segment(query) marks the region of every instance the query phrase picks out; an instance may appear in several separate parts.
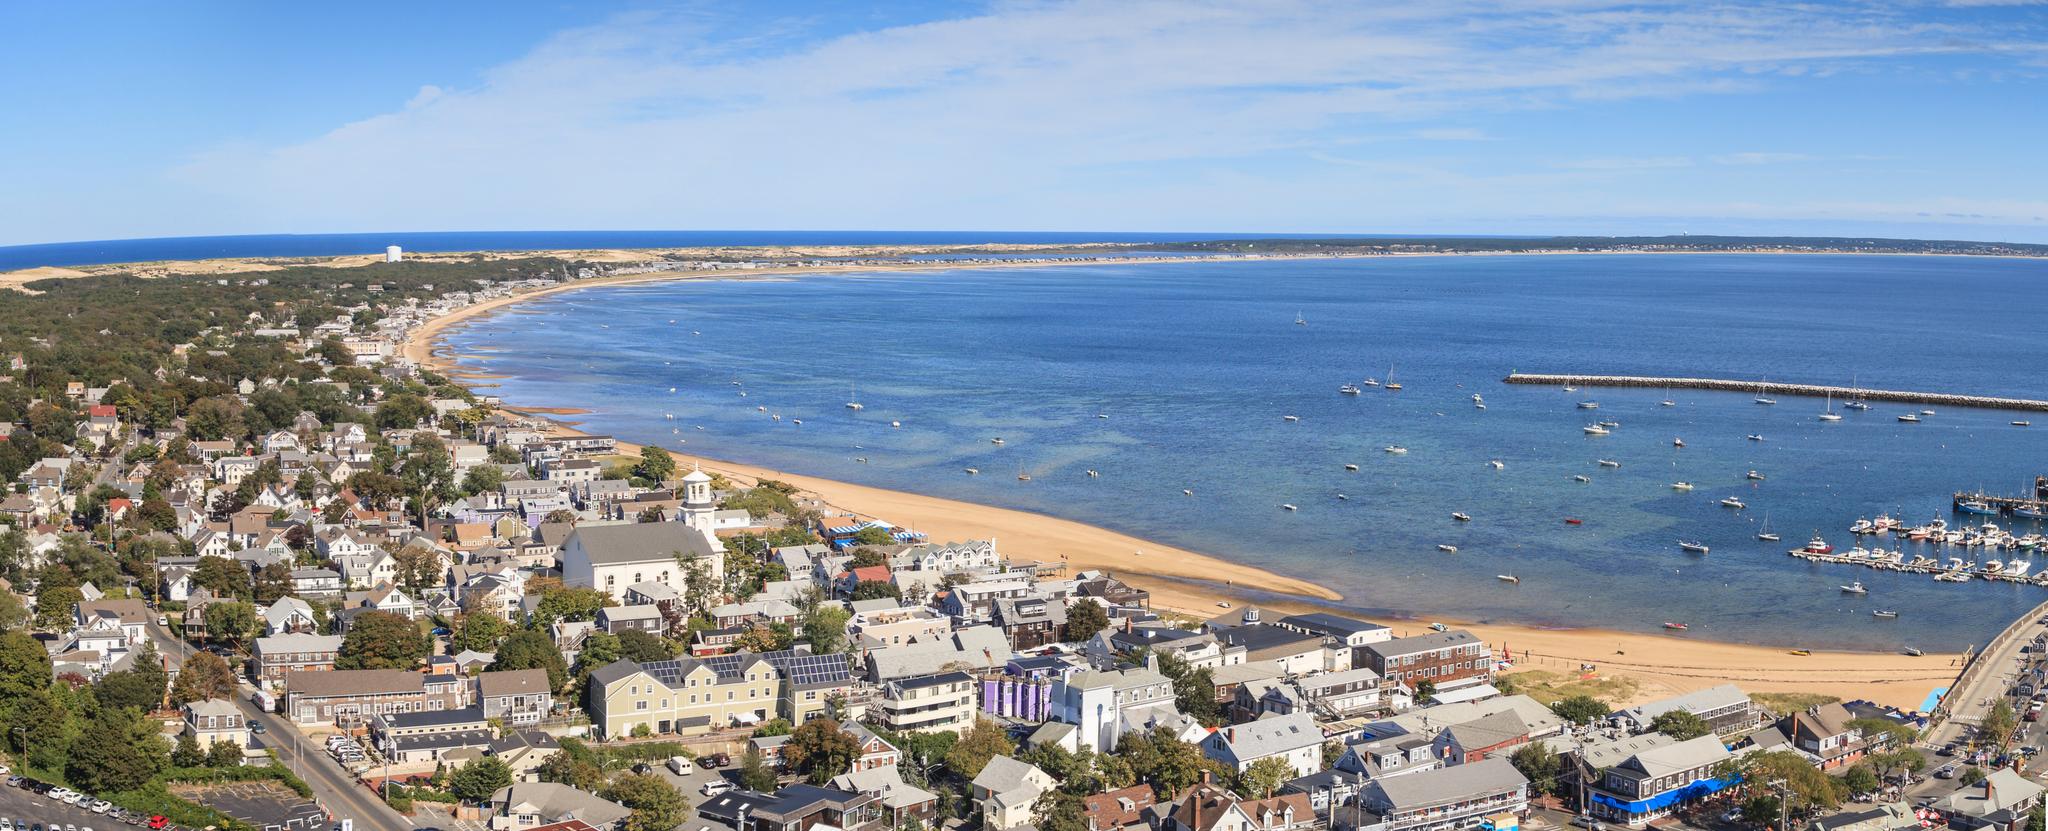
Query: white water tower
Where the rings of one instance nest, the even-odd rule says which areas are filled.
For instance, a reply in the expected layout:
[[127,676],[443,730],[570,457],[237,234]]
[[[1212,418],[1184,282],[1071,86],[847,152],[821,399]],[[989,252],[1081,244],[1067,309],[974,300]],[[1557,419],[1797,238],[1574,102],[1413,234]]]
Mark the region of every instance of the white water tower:
[[395,245],[389,245],[385,250],[385,262],[390,263],[396,263],[401,261],[402,257],[402,250],[401,246]]

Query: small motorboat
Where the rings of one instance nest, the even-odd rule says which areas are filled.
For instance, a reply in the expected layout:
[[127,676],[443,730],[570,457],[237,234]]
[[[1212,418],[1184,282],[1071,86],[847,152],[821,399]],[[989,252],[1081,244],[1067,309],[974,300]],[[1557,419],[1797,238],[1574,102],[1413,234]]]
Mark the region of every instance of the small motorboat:
[[1339,387],[1339,393],[1345,395],[1359,395],[1363,392],[1360,387],[1354,384],[1347,383]]
[[1903,654],[1914,657],[1920,657],[1924,655],[1923,651],[1917,648],[1908,646],[1903,648]]
[[1347,463],[1342,467],[1347,471],[1355,472],[1355,471],[1359,470],[1359,465]]
[[1005,444],[1004,439],[997,437],[991,439],[991,443],[999,446]]
[[1921,420],[1917,414],[1909,413],[1897,415],[1897,421],[1905,423],[1919,423]]
[[1900,615],[1896,610],[1874,610],[1872,613],[1873,617],[1881,619],[1895,619]]
[[1505,465],[1503,461],[1497,459],[1491,460],[1487,463],[1491,468],[1498,470],[1504,469]]
[[1808,649],[1796,649],[1790,650],[1790,654],[1797,656],[1809,656],[1813,653]]
[[1020,472],[1017,477],[1017,481],[1031,481],[1032,478],[1028,472]]
[[1448,544],[1439,544],[1435,547],[1440,551],[1448,553],[1456,553],[1458,550],[1457,546]]
[[1764,441],[1764,437],[1760,434],[1750,434],[1746,436],[1747,440],[1758,442]]
[[1576,526],[1582,524],[1582,520],[1575,517],[1568,517],[1563,520],[1565,524]]
[[1678,491],[1691,491],[1694,487],[1693,483],[1682,481],[1671,483],[1671,488]]
[[1514,584],[1519,584],[1521,581],[1519,577],[1511,574],[1499,574],[1501,575],[1496,575],[1497,579],[1503,582]]
[[1086,471],[1086,475],[1092,478],[1097,478],[1101,475],[1098,470],[1090,469]]
[[1746,504],[1734,495],[1720,500],[1719,504],[1725,507],[1740,509],[1746,508]]
[[1837,587],[1844,593],[1858,595],[1863,595],[1868,593],[1867,588],[1859,581],[1853,581],[1852,584]]
[[1571,478],[1576,482],[1583,483],[1590,483],[1591,479],[1584,475],[1575,475]]
[[1404,454],[1408,452],[1407,448],[1397,445],[1390,445],[1382,448],[1384,452],[1391,454]]
[[1706,554],[1710,551],[1709,546],[1702,542],[1695,541],[1679,540],[1678,544],[1681,550],[1692,553]]
[[2011,426],[2024,427],[2032,426],[2030,420],[2016,420],[2011,422],[2010,421]]
[[1294,511],[1298,510],[1297,506],[1287,503],[1283,503],[1279,506],[1282,510],[1289,511]]
[[1618,421],[1610,420],[1600,420],[1602,421],[1595,422],[1600,426],[1612,429],[1621,426]]
[[1577,408],[1582,409],[1598,409],[1600,405],[1594,401],[1582,401],[1577,404]]
[[1193,496],[1194,492],[1190,489],[1184,489],[1182,493],[1186,496]]
[[967,474],[972,475],[977,475],[980,471],[976,468],[972,467],[968,467],[964,469]]
[[1688,630],[1689,626],[1686,623],[1667,621],[1662,624],[1662,628],[1668,630],[1681,631]]
[[1746,479],[1753,481],[1763,481],[1767,478],[1762,474],[1755,470],[1749,470],[1746,474]]
[[1343,501],[1348,501],[1349,497],[1345,494],[1340,492],[1335,495],[1338,500]]
[[1673,446],[1676,448],[1684,448],[1686,445],[1682,438],[1673,438]]
[[1935,411],[1931,409],[1924,409],[1920,411],[1920,415],[1926,416],[1930,416],[1935,415]]
[[1583,432],[1589,435],[1607,435],[1611,432],[1605,427],[1598,424],[1590,424],[1582,428]]
[[1466,522],[1472,521],[1469,515],[1462,512],[1455,512],[1450,515],[1455,521]]
[[1283,421],[1290,422],[1297,422],[1300,420],[1298,416],[1294,415],[1283,415]]
[[1598,459],[1597,464],[1602,467],[1613,468],[1617,468],[1621,467],[1621,463],[1617,460],[1605,459]]

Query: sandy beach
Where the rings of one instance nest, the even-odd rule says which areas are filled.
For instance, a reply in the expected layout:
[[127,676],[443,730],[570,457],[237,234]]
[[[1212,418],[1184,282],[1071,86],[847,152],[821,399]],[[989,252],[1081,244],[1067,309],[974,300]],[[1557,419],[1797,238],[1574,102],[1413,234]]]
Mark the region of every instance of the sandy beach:
[[[936,541],[993,538],[1010,558],[1064,563],[1072,570],[1103,569],[1152,593],[1155,607],[1204,618],[1221,613],[1220,603],[1245,604],[1245,589],[1300,598],[1297,602],[1258,601],[1258,606],[1279,611],[1319,610],[1315,603],[1341,601],[1336,593],[1313,582],[1055,517],[846,483],[677,453],[679,464],[697,464],[746,484],[767,477],[795,484],[834,509],[916,528]],[[1621,703],[1648,700],[1733,681],[1751,692],[1811,693],[1916,708],[1934,688],[1946,686],[1960,668],[1956,655],[1826,652],[1795,656],[1796,641],[1777,647],[1711,642],[1691,636],[1629,633],[1592,629],[1543,629],[1501,624],[1478,624],[1446,617],[1435,620],[1467,628],[1513,658],[1518,668],[1596,681],[1624,675],[1629,682]],[[927,266],[839,266],[755,272],[661,273],[586,280],[498,298],[452,312],[416,328],[402,348],[402,356],[440,373],[456,373],[458,356],[444,354],[438,341],[459,323],[543,295],[595,286],[680,279],[740,279],[834,272],[1007,267],[1002,264],[947,264]],[[1428,620],[1382,620],[1402,635],[1426,633]],[[573,409],[506,406],[507,410],[536,416],[573,415]],[[1400,606],[1398,599],[1374,598],[1373,606]],[[620,453],[637,454],[640,448],[621,441]]]

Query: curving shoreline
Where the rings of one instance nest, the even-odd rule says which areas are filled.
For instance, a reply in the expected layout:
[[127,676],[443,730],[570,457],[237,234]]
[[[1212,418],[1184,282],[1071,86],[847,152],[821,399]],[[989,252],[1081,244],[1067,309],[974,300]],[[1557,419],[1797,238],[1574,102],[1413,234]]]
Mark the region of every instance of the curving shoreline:
[[[936,540],[995,537],[1006,553],[1019,559],[1062,560],[1073,570],[1103,569],[1152,592],[1155,606],[1205,617],[1217,612],[1220,599],[1243,600],[1241,590],[1302,598],[1294,603],[1261,598],[1256,605],[1281,611],[1324,610],[1341,596],[1317,584],[1085,524],[1042,515],[810,477],[722,460],[675,454],[679,462],[694,463],[746,482],[765,477],[791,482],[835,508],[917,527]],[[1813,692],[1915,708],[1934,687],[1946,685],[1956,673],[1955,656],[1840,652],[1795,656],[1786,648],[1698,641],[1689,638],[1591,629],[1543,629],[1507,624],[1471,624],[1444,617],[1513,654],[1520,667],[1575,675],[1581,664],[1599,665],[1603,673],[1622,673],[1640,683],[1632,698],[1643,700],[1733,681],[1754,692]],[[449,354],[439,340],[462,322],[542,296],[594,286],[686,279],[784,279],[790,276],[828,273],[1102,265],[1087,261],[1066,263],[949,263],[781,268],[752,274],[663,272],[591,279],[522,292],[459,309],[422,325],[409,334],[401,354],[422,366],[463,379],[458,356]],[[1423,621],[1387,621],[1399,636],[1427,632]],[[504,406],[504,410],[537,416],[566,414],[556,408]],[[639,447],[620,442],[621,452],[636,453]]]

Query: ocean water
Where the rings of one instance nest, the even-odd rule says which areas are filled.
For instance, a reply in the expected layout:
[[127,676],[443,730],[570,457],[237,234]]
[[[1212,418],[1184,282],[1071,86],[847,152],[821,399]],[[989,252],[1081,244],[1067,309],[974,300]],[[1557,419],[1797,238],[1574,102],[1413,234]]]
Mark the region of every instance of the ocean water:
[[[1742,394],[1665,391],[1507,386],[1498,379],[1512,371],[1730,377],[2048,398],[2041,365],[2048,262],[1924,257],[1591,255],[1169,263],[837,275],[603,287],[539,298],[460,327],[448,340],[508,403],[588,408],[584,428],[722,459],[1073,518],[1327,583],[1357,612],[1656,631],[1665,620],[1690,624],[1686,637],[1832,648],[1952,650],[1979,643],[2048,595],[2048,588],[1975,581],[1968,584],[1792,559],[1784,553],[1816,531],[1846,550],[1853,519],[1889,512],[1918,522],[1948,514],[1952,489],[2024,490],[2048,465],[2048,416],[2032,429],[2007,426],[2016,413],[1946,408],[1917,426],[1894,420],[1904,405],[1878,403],[1835,424],[1816,420],[1824,401],[1783,396],[1769,408]],[[1340,384],[1391,374],[1406,390],[1340,396]],[[1599,418],[1621,422],[1610,437],[1586,437],[1580,427]],[[1679,538],[1707,541],[1711,555],[1682,554]],[[1752,539],[1766,517],[1785,543]],[[1838,587],[1860,578],[1869,596],[1846,596]],[[1749,502],[1742,512],[1716,504],[1730,494]],[[1873,620],[1872,608],[1898,609],[1897,620]]]
[[1049,245],[1095,242],[1156,243],[1241,238],[1332,238],[1362,235],[1318,234],[912,231],[799,231],[705,230],[697,231],[527,231],[240,235],[87,241],[0,246],[0,271],[46,266],[70,266],[174,260],[273,257],[323,257],[382,253],[388,245],[400,245],[407,251],[442,252],[796,245],[966,245],[987,243]]

